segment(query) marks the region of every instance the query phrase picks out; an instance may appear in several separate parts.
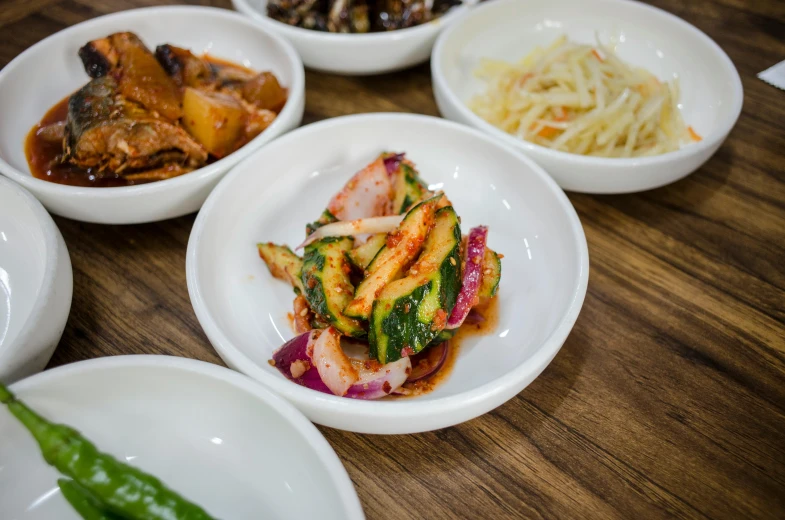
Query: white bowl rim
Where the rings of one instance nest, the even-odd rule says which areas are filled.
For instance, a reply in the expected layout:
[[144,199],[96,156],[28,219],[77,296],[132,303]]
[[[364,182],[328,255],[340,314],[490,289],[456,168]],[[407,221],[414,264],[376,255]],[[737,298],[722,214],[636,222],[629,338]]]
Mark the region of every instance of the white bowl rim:
[[[289,101],[304,96],[305,84],[304,70],[301,59],[291,44],[286,39],[275,33],[266,31],[258,24],[239,13],[225,9],[203,6],[174,5],[137,8],[104,15],[84,21],[57,32],[43,39],[22,52],[0,71],[0,85],[8,74],[40,46],[46,45],[51,39],[79,31],[87,27],[99,26],[108,21],[129,16],[154,15],[183,12],[201,13],[223,18],[263,32],[275,42],[285,54],[293,73],[292,84],[287,87],[288,91],[287,103],[270,126],[257,136],[233,153],[213,163],[178,177],[132,186],[104,187],[83,187],[60,184],[37,178],[32,175],[21,172],[0,157],[0,172],[25,186],[29,186],[51,195],[76,196],[97,199],[112,199],[120,195],[142,195],[165,190],[172,189],[201,180],[205,180],[215,177],[242,160],[253,152],[251,143],[263,137],[265,133],[280,126],[295,112],[297,103]],[[19,146],[25,146],[23,140]]]
[[710,37],[692,24],[669,12],[654,6],[643,3],[637,0],[585,0],[584,6],[589,10],[592,3],[623,4],[647,11],[652,16],[659,16],[694,34],[712,49],[722,62],[733,83],[733,105],[728,116],[700,141],[683,147],[678,150],[648,157],[618,158],[596,157],[555,150],[513,136],[499,129],[481,118],[468,108],[449,86],[447,81],[441,71],[443,49],[453,32],[460,30],[469,17],[485,10],[490,10],[509,3],[517,3],[523,0],[495,0],[476,7],[465,13],[439,35],[433,49],[431,57],[431,73],[435,88],[438,88],[472,125],[510,145],[543,155],[552,160],[564,160],[596,166],[620,166],[656,165],[691,156],[719,145],[735,125],[741,113],[743,102],[743,86],[737,69],[725,51]]
[[264,153],[261,149],[246,159],[221,180],[203,205],[194,223],[189,239],[186,258],[186,272],[189,295],[197,317],[209,339],[219,353],[231,366],[236,367],[263,384],[297,403],[318,402],[325,412],[340,413],[353,417],[399,418],[403,415],[412,420],[430,416],[436,413],[445,415],[476,403],[481,403],[491,399],[493,395],[502,394],[532,374],[538,375],[558,352],[577,319],[586,296],[589,272],[589,259],[586,238],[577,213],[565,193],[543,169],[516,149],[502,145],[483,132],[455,122],[432,116],[403,113],[368,113],[335,117],[306,125],[277,139],[264,149],[268,152],[299,138],[301,134],[316,132],[329,127],[371,120],[403,120],[413,123],[426,123],[468,134],[495,147],[500,147],[515,156],[548,186],[559,202],[569,221],[578,252],[577,264],[579,271],[577,285],[574,289],[573,298],[556,327],[530,358],[500,378],[468,391],[431,400],[406,399],[386,402],[381,406],[379,402],[357,400],[316,392],[262,369],[231,342],[212,317],[205,300],[199,289],[198,268],[198,253],[205,221],[223,192],[244,169],[255,162],[258,154]]
[[[12,350],[16,351],[26,346],[30,337],[34,334],[36,326],[43,319],[47,318],[43,315],[55,288],[55,278],[60,260],[59,247],[59,238],[60,232],[52,218],[38,199],[22,186],[10,179],[0,175],[0,184],[6,184],[11,190],[15,190],[22,195],[34,214],[38,225],[42,229],[46,256],[44,274],[38,294],[31,310],[17,335],[10,344],[3,344],[0,348],[0,356],[5,352],[12,356]],[[67,246],[64,253],[68,255]]]
[[365,518],[356,490],[345,468],[332,447],[320,432],[303,414],[287,401],[247,376],[221,366],[204,361],[167,355],[144,355],[123,355],[89,359],[61,366],[41,372],[13,384],[9,388],[15,392],[22,392],[43,383],[106,368],[126,367],[131,368],[161,368],[192,373],[221,381],[249,394],[270,407],[304,437],[305,442],[313,448],[321,462],[326,468],[337,488],[341,502],[349,519],[358,520]]
[[362,33],[334,33],[304,28],[290,25],[272,18],[251,6],[247,0],[232,0],[232,4],[238,11],[247,15],[262,24],[268,25],[273,29],[281,32],[289,37],[298,38],[315,42],[323,42],[328,41],[336,43],[361,43],[365,44],[378,42],[402,40],[408,37],[413,38],[421,33],[429,33],[439,30],[441,24],[450,22],[462,14],[463,10],[461,7],[470,7],[466,4],[459,4],[452,7],[441,16],[424,24],[391,31]]

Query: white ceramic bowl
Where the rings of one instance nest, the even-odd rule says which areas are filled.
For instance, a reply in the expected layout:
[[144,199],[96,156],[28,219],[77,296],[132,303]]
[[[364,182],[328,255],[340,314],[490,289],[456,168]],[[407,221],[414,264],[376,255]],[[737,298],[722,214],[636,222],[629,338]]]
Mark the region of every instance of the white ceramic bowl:
[[59,230],[42,205],[28,191],[0,175],[0,380],[8,383],[42,370],[50,359],[62,335],[70,309],[72,294],[72,271],[68,251]]
[[[105,452],[155,475],[170,487],[218,518],[235,520],[309,518],[355,520],[364,518],[355,490],[343,466],[326,440],[294,407],[250,379],[225,368],[203,362],[165,356],[120,356],[80,362],[50,370],[13,385],[10,389],[29,406],[48,419],[74,427]],[[60,494],[57,483],[60,474],[44,462],[36,442],[4,407],[0,409],[0,518],[23,520],[80,518]]]
[[[299,125],[304,109],[304,71],[301,61],[289,43],[240,15],[226,10],[200,7],[158,7],[126,11],[89,20],[52,35],[19,55],[0,72],[0,112],[4,117],[0,129],[0,172],[26,187],[53,213],[78,220],[110,224],[139,223],[177,217],[197,210],[217,182],[232,166],[272,139]],[[32,177],[25,157],[24,144],[26,135],[50,107],[86,83],[89,79],[77,54],[78,49],[88,41],[118,31],[134,31],[151,47],[167,42],[199,52],[207,51],[214,56],[238,62],[259,71],[272,70],[289,92],[287,104],[272,125],[241,149],[219,161],[180,177],[137,186],[108,188],[88,188],[60,185]]]
[[410,67],[427,61],[434,43],[440,31],[468,8],[461,6],[455,7],[443,16],[429,23],[414,27],[390,32],[359,34],[340,34],[311,30],[293,26],[275,20],[267,16],[267,0],[232,0],[235,9],[251,17],[266,29],[284,37],[294,45],[306,66],[313,69],[332,73],[348,75],[363,75],[380,74]]
[[[563,189],[591,193],[626,193],[655,188],[675,181],[695,171],[715,152],[725,139],[739,116],[743,98],[741,81],[732,62],[720,47],[702,32],[679,18],[659,9],[629,0],[495,0],[474,9],[443,32],[434,47],[431,64],[435,98],[444,117],[481,129],[500,142],[516,147],[543,166]],[[483,85],[472,74],[484,57],[515,62],[539,45],[547,45],[563,34],[577,42],[594,43],[596,33],[603,42],[618,41],[617,52],[622,60],[647,69],[663,80],[679,77],[681,92],[681,109],[685,122],[693,127],[703,138],[702,142],[686,145],[678,151],[649,158],[614,159],[590,157],[557,151],[521,140],[498,129],[474,114],[466,105],[473,95],[483,91]]]
[[[505,402],[529,384],[556,355],[578,316],[587,287],[589,255],[580,221],[565,195],[535,162],[473,129],[438,118],[398,114],[369,114],[336,118],[303,127],[266,147],[236,167],[209,197],[198,216],[189,239],[186,268],[189,293],[198,318],[213,345],[229,366],[243,371],[290,400],[314,422],[337,428],[366,433],[409,433],[451,426],[482,414]],[[463,341],[452,375],[433,392],[415,399],[360,401],[321,393],[293,384],[267,363],[273,351],[293,335],[286,315],[292,309],[293,292],[286,283],[272,278],[257,254],[255,243],[266,240],[296,246],[303,238],[303,225],[319,216],[331,196],[357,171],[383,151],[404,151],[435,190],[442,186],[461,217],[464,230],[479,224],[489,225],[489,246],[504,255],[499,307],[499,324],[494,334]]]

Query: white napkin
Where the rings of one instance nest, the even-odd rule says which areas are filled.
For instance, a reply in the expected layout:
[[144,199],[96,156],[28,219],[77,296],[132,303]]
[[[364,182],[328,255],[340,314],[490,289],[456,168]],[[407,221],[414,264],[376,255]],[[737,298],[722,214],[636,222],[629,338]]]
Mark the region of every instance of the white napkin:
[[758,74],[758,78],[780,89],[785,90],[785,61],[783,61]]

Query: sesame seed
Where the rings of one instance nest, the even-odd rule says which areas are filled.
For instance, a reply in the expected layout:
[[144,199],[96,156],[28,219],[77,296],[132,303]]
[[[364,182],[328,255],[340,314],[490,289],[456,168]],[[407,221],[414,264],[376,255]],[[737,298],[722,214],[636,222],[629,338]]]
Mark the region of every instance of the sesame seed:
[[457,263],[454,257],[450,257],[450,261],[453,266],[455,266]]
[[303,308],[299,313],[300,316],[305,317],[308,313],[308,308]]

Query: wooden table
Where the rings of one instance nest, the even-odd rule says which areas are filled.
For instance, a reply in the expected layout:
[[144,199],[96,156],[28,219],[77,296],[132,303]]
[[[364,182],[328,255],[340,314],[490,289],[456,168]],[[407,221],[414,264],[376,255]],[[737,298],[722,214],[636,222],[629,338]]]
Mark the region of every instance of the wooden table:
[[[430,433],[402,436],[370,436],[320,428],[347,467],[369,518],[643,518],[661,517],[728,518],[785,516],[785,94],[754,78],[756,73],[785,58],[785,2],[778,0],[655,0],[655,4],[677,14],[706,32],[726,50],[740,71],[746,95],[742,116],[725,145],[700,171],[671,186],[636,195],[612,196],[569,195],[585,227],[591,258],[590,284],[582,313],[560,353],[539,378],[512,400],[490,413],[461,425]],[[187,241],[195,216],[140,226],[100,226],[56,218],[69,248],[74,270],[74,295],[70,319],[50,367],[94,357],[124,354],[169,354],[222,363],[204,335],[189,302],[184,271]],[[379,77],[349,78],[308,72],[305,123],[350,113],[396,111],[437,115],[427,64],[408,71]],[[160,3],[154,0],[0,0],[0,66],[39,40],[72,24],[113,11]],[[212,2],[230,8],[229,0]]]

